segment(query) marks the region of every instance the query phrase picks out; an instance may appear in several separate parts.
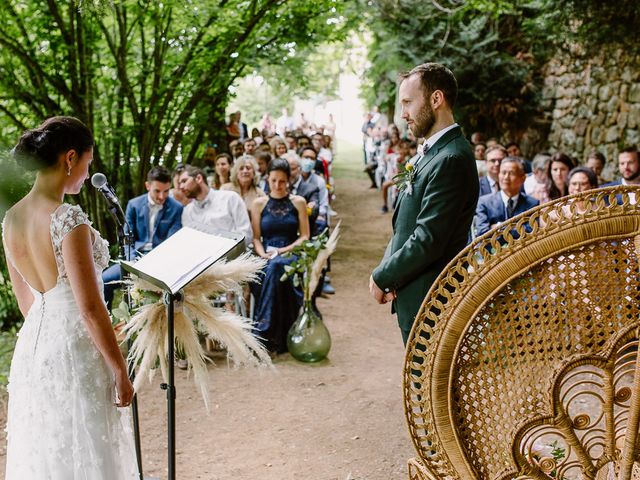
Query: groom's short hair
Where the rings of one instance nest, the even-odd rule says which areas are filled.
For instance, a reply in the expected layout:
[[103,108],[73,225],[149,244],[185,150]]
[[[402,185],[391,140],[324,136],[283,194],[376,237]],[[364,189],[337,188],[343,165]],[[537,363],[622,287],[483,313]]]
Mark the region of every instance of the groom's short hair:
[[425,91],[426,96],[430,96],[435,90],[441,90],[449,107],[453,109],[457,99],[458,88],[457,81],[453,73],[448,68],[441,64],[428,62],[414,67],[411,71],[400,74],[400,79],[404,80],[414,75],[419,75],[422,84]]

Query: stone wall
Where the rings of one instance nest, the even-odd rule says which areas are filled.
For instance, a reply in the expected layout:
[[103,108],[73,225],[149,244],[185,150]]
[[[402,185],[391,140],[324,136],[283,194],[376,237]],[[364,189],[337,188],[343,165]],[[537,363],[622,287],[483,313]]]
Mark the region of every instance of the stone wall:
[[551,116],[551,125],[548,140],[550,150],[568,153],[582,163],[591,150],[598,150],[605,154],[608,163],[606,171],[610,174],[616,172],[617,154],[621,148],[631,145],[640,146],[640,58],[627,56],[622,51],[611,54],[602,54],[598,57],[586,60],[578,60],[559,57],[547,64],[543,94],[544,102],[543,107]]

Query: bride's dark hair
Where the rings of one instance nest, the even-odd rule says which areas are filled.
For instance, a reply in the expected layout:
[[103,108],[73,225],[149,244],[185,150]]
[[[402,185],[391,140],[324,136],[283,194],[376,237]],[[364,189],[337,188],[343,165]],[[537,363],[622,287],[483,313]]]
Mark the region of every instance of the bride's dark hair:
[[28,170],[39,170],[48,168],[56,165],[59,155],[73,149],[80,155],[91,149],[94,145],[94,139],[90,130],[79,120],[73,117],[58,116],[47,119],[37,128],[26,131],[12,151],[14,157],[19,165]]

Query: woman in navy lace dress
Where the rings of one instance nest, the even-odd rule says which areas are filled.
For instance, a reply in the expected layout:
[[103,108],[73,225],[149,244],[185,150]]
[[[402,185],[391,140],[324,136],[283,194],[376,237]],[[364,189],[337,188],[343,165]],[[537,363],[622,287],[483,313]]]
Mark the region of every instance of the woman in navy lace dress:
[[305,200],[301,197],[289,194],[290,167],[285,159],[275,159],[270,165],[267,171],[270,194],[265,197],[259,197],[252,203],[251,214],[255,250],[257,254],[268,260],[261,283],[255,290],[256,304],[254,317],[257,333],[262,338],[270,351],[281,353],[287,351],[286,341],[288,330],[296,318],[302,302],[302,293],[293,287],[291,280],[281,281],[281,277],[284,272],[284,266],[290,264],[294,259],[281,256],[309,238],[309,225]]

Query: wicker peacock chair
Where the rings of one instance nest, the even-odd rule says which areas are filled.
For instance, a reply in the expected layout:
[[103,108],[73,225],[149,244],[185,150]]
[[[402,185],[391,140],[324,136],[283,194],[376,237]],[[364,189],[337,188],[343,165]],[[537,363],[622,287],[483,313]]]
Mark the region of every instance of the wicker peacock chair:
[[640,188],[618,187],[596,190],[548,203],[500,225],[476,240],[449,264],[425,298],[408,342],[404,373],[405,412],[418,457],[409,462],[409,477],[413,480],[430,479],[498,480],[515,479],[640,479],[638,426],[640,421],[640,363],[637,358],[640,317],[640,205],[634,205],[636,196],[640,201]]

